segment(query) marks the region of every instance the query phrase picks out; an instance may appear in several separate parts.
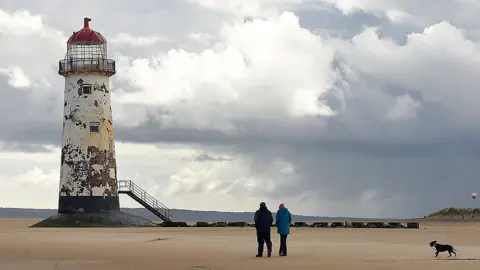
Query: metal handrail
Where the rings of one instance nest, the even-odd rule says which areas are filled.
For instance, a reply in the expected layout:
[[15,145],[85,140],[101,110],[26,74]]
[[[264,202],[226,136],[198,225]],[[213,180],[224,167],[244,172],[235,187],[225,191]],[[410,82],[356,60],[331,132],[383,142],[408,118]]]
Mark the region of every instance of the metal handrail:
[[135,184],[130,180],[120,180],[119,179],[118,184],[119,191],[121,190],[129,192],[131,192],[138,197],[143,201],[152,207],[156,210],[161,214],[169,219],[172,217],[171,212],[167,207],[152,196]]
[[123,180],[126,182],[121,183],[120,186],[122,187],[126,187],[128,192],[129,191],[131,192],[138,197],[143,201],[152,207],[166,217],[170,219],[171,218],[171,214],[169,209],[145,191],[131,181],[129,180]]

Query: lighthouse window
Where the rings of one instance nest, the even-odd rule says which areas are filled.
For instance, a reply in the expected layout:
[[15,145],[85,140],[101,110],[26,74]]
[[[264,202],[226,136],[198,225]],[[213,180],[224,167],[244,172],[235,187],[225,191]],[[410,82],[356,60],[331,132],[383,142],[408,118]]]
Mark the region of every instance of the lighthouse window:
[[99,131],[99,127],[100,123],[98,122],[90,122],[90,132],[94,133],[98,133]]
[[83,85],[82,88],[82,93],[85,94],[91,94],[92,92],[92,86],[90,85]]

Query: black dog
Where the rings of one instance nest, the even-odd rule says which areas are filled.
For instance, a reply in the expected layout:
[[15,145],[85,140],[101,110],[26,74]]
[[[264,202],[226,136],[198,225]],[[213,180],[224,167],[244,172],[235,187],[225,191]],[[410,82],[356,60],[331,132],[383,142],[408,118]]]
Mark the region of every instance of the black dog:
[[436,249],[435,256],[436,258],[440,252],[443,252],[448,251],[449,255],[449,258],[452,254],[452,253],[456,256],[456,252],[454,251],[458,251],[451,245],[447,244],[438,244],[436,240],[433,241],[429,243],[430,247],[431,247]]

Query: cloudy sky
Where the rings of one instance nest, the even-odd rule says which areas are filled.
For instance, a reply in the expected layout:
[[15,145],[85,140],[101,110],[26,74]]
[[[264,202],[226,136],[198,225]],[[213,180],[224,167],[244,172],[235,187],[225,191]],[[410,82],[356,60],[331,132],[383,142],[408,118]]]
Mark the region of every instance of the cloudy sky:
[[[480,23],[476,15],[480,13],[480,2],[476,0],[213,0],[71,1],[49,0],[42,1],[0,0],[0,111],[4,118],[0,127],[0,207],[56,208],[58,195],[64,78],[57,74],[58,63],[64,56],[68,37],[83,26],[83,17],[92,17],[91,27],[105,35],[109,45],[109,57],[117,61],[117,73],[111,80],[118,172],[119,179],[131,179],[172,208],[230,211],[254,211],[262,200],[273,209],[282,201],[295,213],[334,216],[399,217],[421,216],[444,207],[471,207],[478,205],[469,196],[480,189]],[[121,204],[127,207],[138,207],[132,199],[121,196]]]

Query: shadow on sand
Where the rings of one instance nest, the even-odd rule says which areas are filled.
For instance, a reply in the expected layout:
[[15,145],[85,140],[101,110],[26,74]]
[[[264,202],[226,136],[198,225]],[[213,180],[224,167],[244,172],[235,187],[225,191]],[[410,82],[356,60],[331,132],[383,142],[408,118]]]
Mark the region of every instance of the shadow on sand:
[[480,259],[478,258],[463,258],[447,257],[442,257],[444,258],[438,257],[440,258],[432,258],[428,260],[434,260],[451,261],[480,261]]

